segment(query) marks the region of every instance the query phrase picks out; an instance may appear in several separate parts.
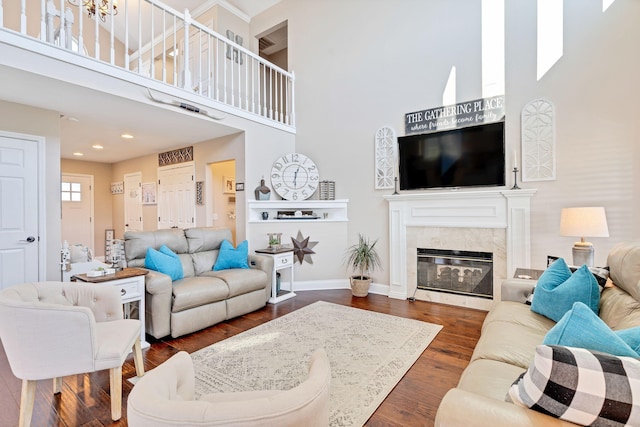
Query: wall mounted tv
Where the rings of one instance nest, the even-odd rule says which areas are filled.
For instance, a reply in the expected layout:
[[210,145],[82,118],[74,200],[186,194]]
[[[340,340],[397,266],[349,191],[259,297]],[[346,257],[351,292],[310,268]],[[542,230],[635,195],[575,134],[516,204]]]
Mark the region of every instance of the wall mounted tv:
[[399,152],[399,167],[400,189],[405,190],[477,186],[505,186],[505,162],[504,121],[492,123],[425,134],[411,135],[398,138]]

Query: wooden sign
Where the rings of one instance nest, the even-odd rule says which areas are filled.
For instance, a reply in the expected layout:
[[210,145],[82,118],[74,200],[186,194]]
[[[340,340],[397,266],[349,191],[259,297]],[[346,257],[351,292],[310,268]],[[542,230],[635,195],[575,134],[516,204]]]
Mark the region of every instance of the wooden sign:
[[504,118],[504,95],[474,100],[448,106],[444,106],[405,114],[405,133],[406,135],[432,132],[481,124],[499,121]]

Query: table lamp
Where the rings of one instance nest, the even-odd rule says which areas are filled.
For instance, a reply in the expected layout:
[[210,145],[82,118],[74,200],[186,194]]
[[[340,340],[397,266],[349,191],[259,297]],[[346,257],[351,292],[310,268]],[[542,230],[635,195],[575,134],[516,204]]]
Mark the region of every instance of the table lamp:
[[572,249],[573,257],[573,265],[580,266],[584,264],[591,268],[594,263],[594,249],[592,243],[585,241],[585,237],[609,237],[608,229],[604,207],[575,207],[561,209],[560,235],[565,236],[580,237],[581,241],[575,242]]

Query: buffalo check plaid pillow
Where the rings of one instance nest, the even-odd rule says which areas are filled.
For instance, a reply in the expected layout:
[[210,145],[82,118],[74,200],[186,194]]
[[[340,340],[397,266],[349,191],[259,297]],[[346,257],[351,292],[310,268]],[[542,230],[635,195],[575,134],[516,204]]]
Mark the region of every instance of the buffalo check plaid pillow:
[[509,390],[507,400],[560,419],[582,425],[605,426],[640,426],[640,360],[628,357],[620,357],[579,348],[540,345],[536,349],[534,359],[528,370],[519,377]]

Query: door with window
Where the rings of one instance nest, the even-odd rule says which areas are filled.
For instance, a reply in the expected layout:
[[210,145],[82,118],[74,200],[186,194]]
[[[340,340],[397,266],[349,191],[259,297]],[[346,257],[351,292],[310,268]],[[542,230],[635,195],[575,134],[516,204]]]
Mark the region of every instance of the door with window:
[[39,213],[40,207],[38,195],[39,172],[38,163],[40,140],[36,137],[0,132],[0,210],[1,214],[0,229],[0,289],[24,282],[34,282],[40,280],[40,248],[41,242],[39,234]]
[[186,163],[158,168],[158,196],[157,200],[158,218],[158,229],[175,228],[189,228],[195,226],[195,168],[193,162]]
[[66,240],[70,245],[81,244],[90,248],[95,254],[94,239],[93,214],[93,176],[89,175],[69,174],[63,174],[61,184],[62,220],[62,241]]

